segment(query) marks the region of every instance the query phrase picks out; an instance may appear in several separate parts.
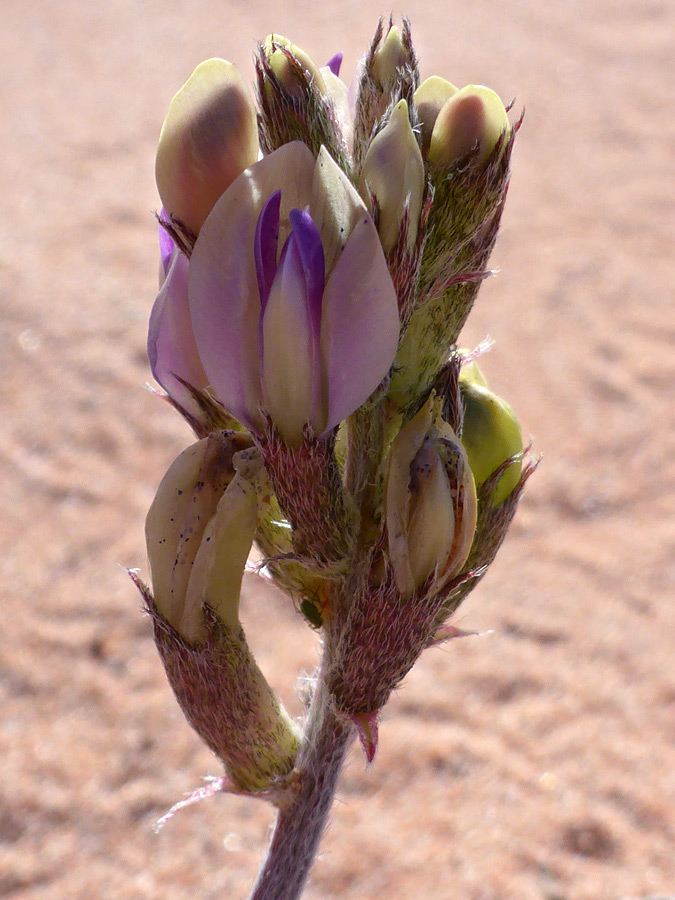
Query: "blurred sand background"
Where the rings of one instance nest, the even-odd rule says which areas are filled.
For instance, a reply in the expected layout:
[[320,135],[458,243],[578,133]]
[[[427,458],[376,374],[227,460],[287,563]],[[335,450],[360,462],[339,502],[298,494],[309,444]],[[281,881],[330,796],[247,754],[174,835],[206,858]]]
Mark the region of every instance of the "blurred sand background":
[[[494,387],[514,405],[546,461],[530,485],[509,538],[491,572],[459,612],[458,625],[494,632],[427,652],[385,711],[376,763],[368,770],[355,747],[306,897],[352,900],[609,900],[675,893],[675,394],[673,49],[675,6],[665,0],[562,0],[558,3],[410,0],[403,11],[411,18],[424,76],[437,72],[458,84],[485,83],[526,109],[500,241],[491,260],[502,273],[485,285],[463,340],[468,346],[489,334],[497,343],[483,365]],[[271,808],[223,795],[181,812],[158,836],[151,829],[157,818],[219,767],[188,728],[166,683],[140,602],[121,565],[146,568],[143,517],[166,466],[192,438],[182,420],[142,388],[150,375],[143,348],[157,271],[153,162],[157,135],[170,98],[201,59],[218,54],[235,62],[252,83],[254,42],[273,30],[290,36],[321,63],[343,48],[347,78],[386,8],[367,0],[283,3],[136,0],[2,0],[0,28],[1,191],[0,250],[0,538],[0,896],[25,900],[235,900],[247,897],[274,820]],[[295,714],[301,714],[295,683],[317,663],[317,639],[282,598],[250,579],[244,603],[245,621],[263,668]]]

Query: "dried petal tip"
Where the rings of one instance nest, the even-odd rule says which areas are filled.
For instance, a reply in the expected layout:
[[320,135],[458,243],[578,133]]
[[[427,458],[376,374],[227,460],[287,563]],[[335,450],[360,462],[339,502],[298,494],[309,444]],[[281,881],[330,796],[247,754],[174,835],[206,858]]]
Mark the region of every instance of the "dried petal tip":
[[425,183],[424,165],[417,141],[410,125],[407,101],[401,100],[394,108],[386,125],[371,142],[364,161],[359,182],[359,189],[366,203],[370,204],[374,196],[379,212],[378,230],[385,252],[390,252],[397,242],[403,218],[407,211],[408,221],[408,243],[411,247],[416,241]]
[[[460,378],[460,388],[464,410],[464,419],[462,438],[477,486],[482,485],[507,460],[522,453],[523,445],[520,424],[512,408],[504,400],[476,381],[469,381],[462,371]],[[489,500],[496,506],[502,503],[512,492],[520,480],[522,462],[519,457],[505,470]]]
[[441,169],[449,169],[478,146],[475,164],[480,165],[485,163],[502,135],[508,133],[510,127],[505,107],[498,95],[489,88],[478,85],[468,85],[450,97],[439,112],[435,121],[429,145],[428,158],[431,163]]
[[378,712],[371,713],[361,713],[350,716],[351,720],[357,728],[358,736],[366,756],[367,763],[371,763],[375,756],[378,744]]
[[240,173],[258,158],[258,147],[256,113],[241,76],[235,66],[221,59],[210,59],[200,64],[172,100],[160,134],[156,160],[156,179],[159,193],[165,210],[197,234],[216,201]]

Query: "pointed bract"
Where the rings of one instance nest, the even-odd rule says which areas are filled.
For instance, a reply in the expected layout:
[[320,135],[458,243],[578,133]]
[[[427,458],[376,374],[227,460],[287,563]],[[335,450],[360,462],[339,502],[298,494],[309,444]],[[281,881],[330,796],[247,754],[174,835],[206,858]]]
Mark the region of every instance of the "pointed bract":
[[378,742],[378,722],[379,716],[377,711],[370,713],[358,713],[351,716],[351,720],[356,727],[360,742],[365,753],[367,763],[370,764],[374,759],[377,750]]

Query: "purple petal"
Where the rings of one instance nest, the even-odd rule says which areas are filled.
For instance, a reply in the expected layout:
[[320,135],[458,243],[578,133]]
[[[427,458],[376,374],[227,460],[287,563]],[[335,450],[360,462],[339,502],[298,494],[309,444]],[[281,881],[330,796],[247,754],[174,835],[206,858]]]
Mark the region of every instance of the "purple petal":
[[260,304],[254,247],[256,226],[264,203],[282,185],[281,223],[291,208],[303,206],[310,198],[314,159],[311,151],[301,142],[292,142],[263,158],[235,180],[218,201],[201,229],[190,260],[189,275],[190,312],[199,352],[212,389],[227,410],[241,422],[257,432],[264,430],[264,421],[260,412],[261,398],[259,336]]
[[302,266],[306,292],[307,309],[313,332],[318,342],[321,318],[322,299],[325,281],[325,266],[324,253],[320,233],[309,212],[297,209],[293,209],[288,213],[292,231],[291,236],[297,247]]
[[[320,431],[324,428],[325,415],[321,400],[318,349],[318,333],[315,334],[308,311],[305,271],[297,241],[292,233],[284,245],[266,309],[262,321],[262,377],[264,406],[285,442],[296,446],[302,439],[304,425],[309,422]],[[319,422],[315,422],[315,414],[319,415]]]
[[370,217],[364,212],[346,243],[324,290],[321,332],[321,348],[322,366],[328,383],[328,416],[326,428],[331,429],[363,404],[387,374],[397,350],[400,326],[396,293],[389,274],[377,231]]
[[277,255],[281,198],[281,190],[277,190],[264,205],[256,223],[254,249],[255,265],[260,297],[261,314],[263,314],[277,267]]
[[340,69],[343,59],[343,52],[338,52],[325,64],[331,71],[335,76],[339,77]]
[[204,389],[208,382],[201,363],[192,328],[188,300],[187,283],[189,262],[186,257],[175,247],[167,268],[166,279],[157,297],[150,316],[147,350],[153,376],[175,402],[199,419],[202,413],[187,388],[178,380],[177,376],[199,390]]

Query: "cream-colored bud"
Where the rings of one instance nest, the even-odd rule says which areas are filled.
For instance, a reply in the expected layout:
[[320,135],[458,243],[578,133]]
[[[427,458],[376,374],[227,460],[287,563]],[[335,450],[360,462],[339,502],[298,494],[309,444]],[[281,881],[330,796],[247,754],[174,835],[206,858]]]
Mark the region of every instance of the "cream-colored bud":
[[255,109],[242,78],[235,66],[221,59],[210,59],[200,64],[172,100],[160,134],[156,158],[156,179],[158,189],[165,211],[180,220],[196,235],[218,199],[240,173],[258,159],[257,123]]
[[392,444],[386,477],[385,508],[389,554],[399,592],[408,597],[432,576],[434,588],[439,590],[453,577],[459,573],[468,556],[474,536],[477,510],[475,485],[465,450],[454,432],[440,417],[441,403],[432,396],[423,408],[402,428]]
[[[323,76],[315,63],[307,53],[284,37],[277,34],[270,34],[263,43],[262,50],[275,74],[285,89],[292,95],[300,99],[304,97],[307,81],[311,80],[322,94],[326,94],[326,87]],[[289,58],[289,52],[296,61],[304,73],[300,74]]]
[[[462,442],[466,450],[476,483],[479,487],[509,458],[521,453],[523,449],[521,428],[515,413],[508,403],[485,387],[460,378],[460,387],[464,408],[464,420],[462,434]],[[510,465],[500,479],[490,498],[493,505],[498,505],[510,495],[520,479],[522,463],[519,458]]]
[[189,643],[203,639],[204,627],[202,608],[207,603],[233,632],[238,628],[238,602],[244,568],[250,550],[257,521],[258,501],[256,492],[250,482],[237,472],[233,463],[233,453],[243,438],[226,432],[215,432],[185,450],[172,464],[161,482],[146,519],[146,540],[152,579],[154,599],[157,610]]
[[408,541],[412,576],[416,585],[422,585],[433,571],[446,561],[452,547],[455,529],[455,521],[453,499],[448,476],[438,451],[438,434],[433,428],[427,435],[410,468],[410,485],[411,497],[408,530]]
[[406,48],[401,31],[397,26],[391,26],[380,48],[375,52],[372,64],[371,74],[377,85],[384,90],[389,89],[396,81],[400,69],[411,63],[410,51]]
[[474,162],[477,166],[485,163],[502,134],[508,134],[510,127],[505,107],[498,95],[489,88],[478,85],[468,85],[450,97],[439,112],[435,122],[428,150],[428,160],[438,168],[449,169],[478,145],[478,152]]
[[371,205],[371,195],[375,197],[379,210],[378,232],[385,252],[391,251],[397,242],[404,213],[408,213],[408,245],[412,246],[416,241],[425,183],[424,165],[418,144],[409,122],[408,106],[405,100],[401,100],[394,108],[386,125],[376,136],[371,143],[365,158],[359,182],[359,190],[367,205]]
[[450,82],[438,76],[431,76],[421,83],[414,95],[414,101],[418,116],[422,148],[422,152],[425,157],[428,151],[434,126],[439,113],[447,101],[458,92],[458,88]]

